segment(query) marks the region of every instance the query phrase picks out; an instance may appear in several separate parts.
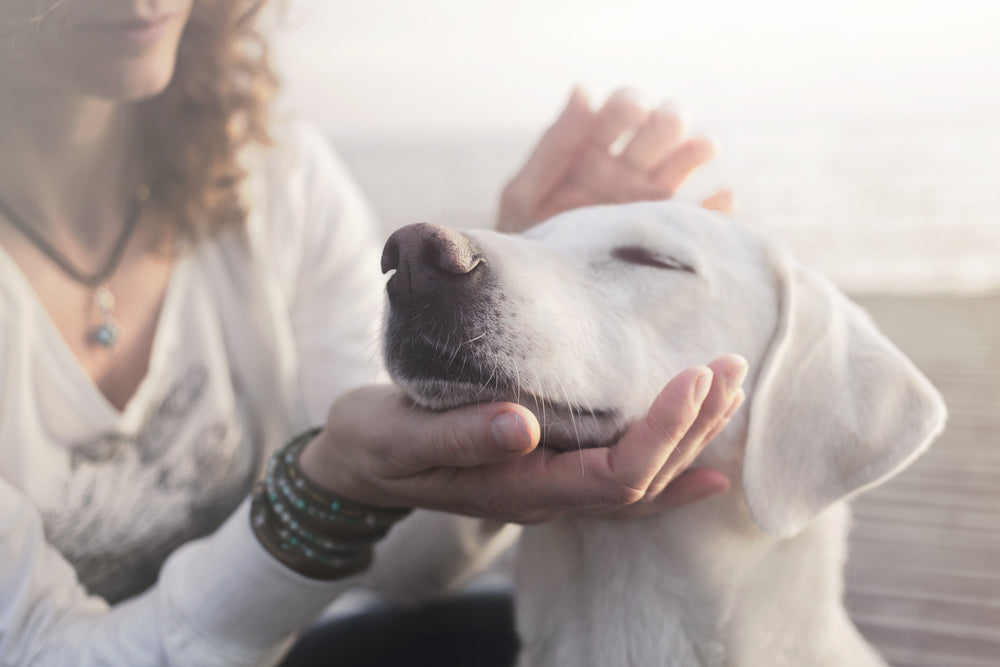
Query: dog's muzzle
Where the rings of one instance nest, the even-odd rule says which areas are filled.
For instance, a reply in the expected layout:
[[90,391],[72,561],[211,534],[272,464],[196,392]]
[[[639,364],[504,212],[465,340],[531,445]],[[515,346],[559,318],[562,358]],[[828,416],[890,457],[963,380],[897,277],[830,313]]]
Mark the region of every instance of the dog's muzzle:
[[573,402],[562,385],[550,389],[535,381],[531,368],[523,363],[529,352],[524,338],[509,330],[511,299],[503,294],[502,279],[480,246],[459,231],[431,224],[414,224],[397,230],[386,243],[382,258],[382,272],[396,271],[387,282],[388,304],[384,342],[385,359],[391,375],[418,405],[433,409],[447,409],[471,403],[494,401],[512,401],[522,403],[542,418],[543,443],[555,450],[600,446],[619,437],[624,426],[616,410]]

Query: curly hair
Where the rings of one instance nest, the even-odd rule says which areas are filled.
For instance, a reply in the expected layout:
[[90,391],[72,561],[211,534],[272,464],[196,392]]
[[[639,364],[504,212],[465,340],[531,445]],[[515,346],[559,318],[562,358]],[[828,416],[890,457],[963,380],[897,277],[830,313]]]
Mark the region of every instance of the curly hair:
[[[142,151],[153,205],[164,213],[159,238],[165,242],[178,239],[201,240],[227,228],[244,224],[248,211],[239,194],[245,174],[239,163],[241,150],[253,143],[269,144],[268,115],[271,100],[277,89],[277,79],[270,65],[266,41],[255,23],[267,0],[195,0],[180,41],[173,77],[163,92],[141,103],[143,124]],[[70,0],[20,0],[7,8],[9,20],[0,24],[0,37],[9,41],[12,52],[31,44],[33,30]],[[177,246],[166,242],[163,249]]]
[[277,88],[277,80],[269,62],[267,45],[255,22],[266,0],[195,0],[190,18],[181,38],[174,75],[167,88],[159,95],[145,102],[144,154],[151,178],[152,203],[168,213],[169,224],[184,238],[199,240],[245,222],[248,211],[240,196],[240,186],[246,175],[238,160],[243,147],[255,142],[269,145],[268,106]]

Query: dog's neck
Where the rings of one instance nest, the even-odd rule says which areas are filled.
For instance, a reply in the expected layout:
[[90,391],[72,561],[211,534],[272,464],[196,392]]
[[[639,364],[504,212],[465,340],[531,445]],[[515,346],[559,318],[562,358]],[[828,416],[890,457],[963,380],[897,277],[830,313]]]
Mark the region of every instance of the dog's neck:
[[629,521],[575,519],[527,528],[520,547],[518,573],[518,627],[526,650],[522,665],[551,667],[619,664],[638,665],[761,667],[816,665],[883,665],[853,628],[841,603],[848,510],[843,502],[828,509],[793,539],[779,540],[762,533],[752,520],[742,493],[740,462],[745,422],[737,417],[697,462],[724,470],[734,482],[728,493],[654,517]]
[[518,627],[527,653],[523,664],[551,667],[619,664],[634,666],[665,664],[681,667],[712,665],[739,667],[826,665],[821,656],[829,654],[832,665],[882,665],[859,639],[841,604],[843,552],[848,513],[843,503],[827,511],[796,538],[779,541],[762,534],[748,520],[741,500],[728,494],[672,512],[670,516],[626,522],[572,520],[527,528],[521,542],[518,572]]

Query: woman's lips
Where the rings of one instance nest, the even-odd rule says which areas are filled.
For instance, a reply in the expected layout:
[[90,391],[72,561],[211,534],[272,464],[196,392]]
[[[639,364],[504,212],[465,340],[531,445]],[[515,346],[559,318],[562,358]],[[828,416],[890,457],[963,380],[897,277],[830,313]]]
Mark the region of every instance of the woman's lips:
[[150,19],[142,18],[137,18],[82,24],[82,28],[100,35],[110,41],[118,41],[137,46],[148,46],[157,42],[164,36],[171,27],[172,23],[179,17],[175,13]]

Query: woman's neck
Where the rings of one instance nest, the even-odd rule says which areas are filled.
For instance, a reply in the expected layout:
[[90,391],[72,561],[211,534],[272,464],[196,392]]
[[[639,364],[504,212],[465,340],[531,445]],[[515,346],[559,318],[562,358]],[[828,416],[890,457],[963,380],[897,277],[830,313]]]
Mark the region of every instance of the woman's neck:
[[54,239],[61,237],[83,245],[102,246],[104,241],[118,233],[138,180],[137,107],[106,100],[72,95],[63,90],[56,91],[36,85],[27,86],[0,79],[0,191],[0,195],[31,224]]

